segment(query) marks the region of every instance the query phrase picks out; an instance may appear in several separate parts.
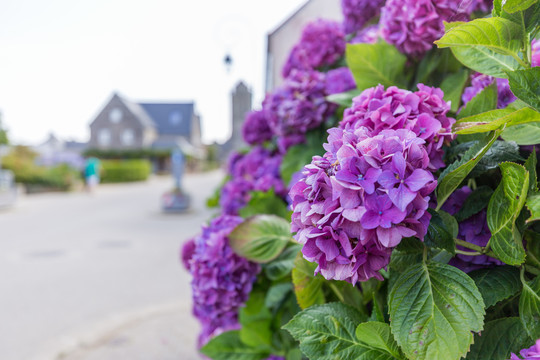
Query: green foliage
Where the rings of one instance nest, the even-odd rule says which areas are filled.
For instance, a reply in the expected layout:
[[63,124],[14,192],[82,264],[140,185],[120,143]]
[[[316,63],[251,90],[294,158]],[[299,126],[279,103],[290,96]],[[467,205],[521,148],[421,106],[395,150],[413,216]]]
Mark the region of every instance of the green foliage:
[[473,170],[476,165],[493,144],[500,134],[500,130],[493,133],[493,134],[477,144],[467,151],[463,156],[461,160],[455,162],[446,168],[444,172],[439,176],[437,190],[437,197],[438,201],[437,208],[439,210],[454,190],[455,191],[468,174]]
[[419,359],[458,360],[466,354],[473,340],[472,332],[479,332],[483,329],[484,307],[482,297],[472,279],[464,273],[452,266],[433,262],[428,264],[417,264],[412,266],[397,279],[392,287],[388,297],[388,301],[392,332],[401,348],[408,359]]
[[529,197],[526,202],[527,207],[531,213],[531,217],[526,221],[529,221],[527,222],[540,220],[540,194],[536,194]]
[[[305,355],[311,359],[325,360],[344,359],[371,360],[375,359],[386,360],[402,359],[399,352],[388,331],[384,328],[384,324],[378,325],[370,325],[360,328],[359,333],[363,337],[368,330],[376,330],[379,334],[371,334],[362,341],[357,337],[357,327],[364,320],[359,312],[353,308],[341,303],[330,303],[322,305],[313,306],[299,313],[284,327],[294,338],[300,342],[300,348]],[[394,356],[395,352],[399,357]]]
[[515,317],[509,317],[487,322],[484,329],[481,334],[475,335],[474,344],[472,345],[470,353],[466,357],[467,360],[506,360],[510,358],[512,352],[517,354],[522,349],[531,346],[532,342],[524,330],[519,318]]
[[206,345],[201,348],[200,352],[214,360],[262,360],[266,358],[271,354],[264,348],[254,348],[243,343],[240,337],[240,331],[236,330],[234,331],[229,331],[212,338]]
[[496,109],[497,105],[498,96],[497,91],[497,85],[495,81],[493,83],[485,88],[470,100],[460,112],[458,116],[458,119],[466,118],[475,115],[480,114],[492,110]]
[[239,312],[239,321],[242,325],[240,332],[240,338],[243,343],[249,346],[254,347],[266,348],[270,350],[272,342],[272,330],[271,332],[272,315],[268,308],[265,305],[265,292],[253,290],[251,293],[249,298],[244,307],[241,308]]
[[540,339],[540,276],[537,276],[535,279],[529,282],[523,281],[523,290],[520,298],[519,307],[519,313],[521,321],[529,336],[533,339]]
[[514,109],[509,107],[501,110],[494,110],[462,119],[455,123],[453,129],[458,134],[472,134],[491,131],[499,129],[505,126],[506,128],[503,134],[503,138],[508,141],[515,141],[519,144],[523,144],[523,143],[508,136],[508,134],[522,126],[536,126],[536,124],[540,124],[540,114],[537,112],[529,108]]
[[441,210],[437,212],[430,209],[428,210],[432,216],[429,225],[427,234],[424,241],[427,246],[444,249],[451,253],[455,253],[455,246],[454,239],[457,235],[458,229],[458,225],[455,219],[447,213]]
[[494,305],[503,300],[515,295],[521,288],[519,280],[519,271],[517,268],[509,266],[499,266],[492,269],[481,269],[472,271],[469,275],[475,282],[478,289],[482,295],[486,308]]
[[381,350],[391,355],[397,359],[402,359],[403,355],[398,346],[391,333],[390,327],[387,323],[371,321],[371,322],[360,323],[356,329],[356,337],[361,342],[370,347]]
[[456,213],[455,217],[457,221],[462,221],[478,213],[487,206],[491,197],[493,193],[492,189],[486,186],[481,186],[470,194],[459,211]]
[[136,181],[146,181],[151,172],[151,165],[148,160],[138,159],[134,159],[132,160],[105,160],[101,161],[102,171],[102,182],[105,183],[131,182]]
[[496,13],[500,16],[502,10],[509,13],[514,13],[520,11],[526,10],[532,5],[538,2],[538,0],[494,0],[494,8],[496,9]]
[[529,194],[533,193],[538,191],[537,176],[537,170],[536,172],[537,165],[537,161],[536,148],[533,148],[533,150],[528,158],[525,163],[524,166],[529,173]]
[[356,89],[346,92],[337,94],[333,94],[326,97],[327,101],[331,102],[344,107],[348,108],[352,106],[352,99],[357,96],[362,92]]
[[292,280],[294,285],[294,289],[298,304],[303,310],[315,304],[323,304],[325,301],[325,295],[323,289],[324,278],[320,274],[314,275],[316,265],[304,259],[301,253],[298,254],[294,262],[294,267],[292,270]]
[[453,23],[442,38],[435,42],[439,48],[450,47],[456,58],[466,66],[476,71],[493,76],[507,78],[505,71],[515,71],[525,64],[519,53],[524,35],[520,26],[509,20],[497,17],[481,18],[465,23]]
[[456,73],[450,75],[441,83],[440,87],[444,93],[444,99],[451,102],[451,111],[456,112],[459,108],[461,100],[462,93],[466,83],[469,77],[469,72],[464,69],[462,69]]
[[515,141],[519,145],[534,145],[538,144],[538,140],[540,137],[540,123],[538,119],[539,117],[538,113],[530,109],[526,109],[527,111],[526,117],[531,120],[531,122],[507,128],[501,135],[502,138],[507,141]]
[[290,218],[286,203],[279,197],[275,195],[273,189],[266,192],[259,191],[251,192],[250,200],[247,205],[240,209],[239,215],[246,218],[260,214],[267,214],[276,215],[283,218],[288,219]]
[[511,91],[517,97],[538,111],[540,111],[540,67],[535,67],[524,70],[518,70],[511,72],[507,72]]
[[324,155],[324,150],[322,146],[326,139],[326,132],[316,130],[307,133],[306,138],[306,143],[293,146],[289,149],[284,157],[283,157],[280,169],[281,176],[285,184],[288,184],[291,180],[293,174],[302,170],[305,165],[310,163],[314,155]]
[[289,243],[278,257],[272,261],[264,267],[265,274],[269,279],[273,281],[282,279],[291,274],[291,272],[294,267],[294,263],[297,256],[300,251],[302,246],[296,243]]
[[236,227],[229,236],[230,245],[236,254],[252,261],[260,263],[266,263],[278,257],[282,251],[291,240],[290,225],[288,221],[274,215],[257,215],[246,220]]
[[487,211],[487,222],[492,235],[488,244],[499,259],[509,265],[520,265],[525,259],[525,253],[522,242],[522,238],[516,226],[516,221],[519,214],[525,203],[529,185],[529,179],[527,170],[523,166],[513,163],[502,163],[500,166],[502,174],[502,179],[500,184],[495,191],[489,203]]
[[153,149],[147,148],[145,149],[128,149],[124,150],[110,149],[88,149],[84,151],[83,155],[86,157],[95,157],[101,159],[133,159],[156,158],[165,158],[171,156],[171,150],[167,150]]
[[406,57],[398,51],[395,47],[384,42],[380,42],[375,44],[347,44],[346,53],[346,61],[355,79],[358,90],[362,90],[382,84],[386,87],[395,85],[403,88],[404,80],[403,76],[405,68]]

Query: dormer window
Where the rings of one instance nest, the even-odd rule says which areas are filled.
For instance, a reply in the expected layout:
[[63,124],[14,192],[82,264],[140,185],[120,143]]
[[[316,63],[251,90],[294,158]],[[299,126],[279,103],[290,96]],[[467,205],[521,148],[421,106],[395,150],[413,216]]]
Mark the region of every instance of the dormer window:
[[179,125],[182,121],[182,114],[178,111],[174,111],[169,114],[169,123],[174,126],[175,126]]
[[122,120],[123,114],[121,109],[119,108],[113,108],[109,113],[109,120],[113,123],[117,124],[118,123]]

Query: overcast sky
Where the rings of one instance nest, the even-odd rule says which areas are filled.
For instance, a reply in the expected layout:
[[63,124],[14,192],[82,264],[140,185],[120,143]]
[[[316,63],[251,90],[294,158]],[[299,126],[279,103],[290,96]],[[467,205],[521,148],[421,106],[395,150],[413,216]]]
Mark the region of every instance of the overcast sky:
[[[242,79],[255,90],[254,107],[259,106],[263,96],[263,80],[265,61],[266,34],[278,26],[284,19],[305,2],[305,0],[18,0],[0,0],[0,110],[12,141],[23,143],[40,143],[52,132],[64,139],[88,140],[89,124],[114,91],[134,101],[195,101],[197,110],[203,118],[203,140],[207,142],[215,140],[222,142],[230,136],[230,92],[234,84]],[[234,59],[232,70],[227,74],[223,60],[228,51]]]

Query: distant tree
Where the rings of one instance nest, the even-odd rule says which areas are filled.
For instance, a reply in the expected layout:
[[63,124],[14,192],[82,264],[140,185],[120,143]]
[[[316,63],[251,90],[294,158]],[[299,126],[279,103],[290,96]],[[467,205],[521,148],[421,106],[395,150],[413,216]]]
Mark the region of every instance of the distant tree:
[[8,145],[9,143],[9,141],[7,131],[3,126],[2,123],[2,114],[0,111],[0,145]]

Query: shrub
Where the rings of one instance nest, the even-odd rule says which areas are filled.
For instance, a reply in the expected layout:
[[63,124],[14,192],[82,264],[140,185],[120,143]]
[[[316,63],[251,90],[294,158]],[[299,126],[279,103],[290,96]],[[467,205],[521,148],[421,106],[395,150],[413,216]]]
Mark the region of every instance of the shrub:
[[151,171],[151,165],[148,160],[140,159],[134,159],[132,160],[106,160],[102,161],[102,182],[107,183],[129,182],[138,181],[143,181],[147,179]]

